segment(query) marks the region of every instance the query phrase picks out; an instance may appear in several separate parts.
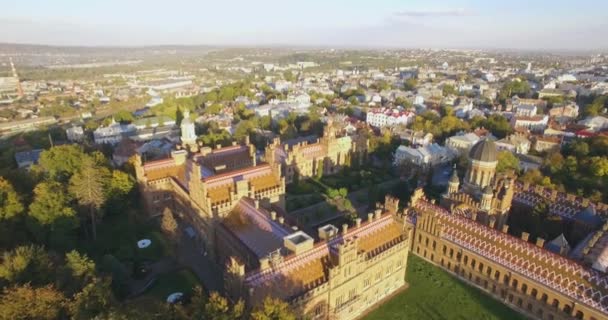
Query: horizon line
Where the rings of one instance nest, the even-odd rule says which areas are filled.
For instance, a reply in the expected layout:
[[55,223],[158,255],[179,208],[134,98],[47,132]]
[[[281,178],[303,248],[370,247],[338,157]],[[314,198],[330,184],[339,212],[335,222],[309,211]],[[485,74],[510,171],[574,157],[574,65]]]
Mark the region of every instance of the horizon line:
[[333,45],[321,44],[296,44],[274,43],[246,44],[184,44],[168,43],[132,45],[92,44],[73,45],[65,44],[53,44],[22,42],[4,42],[0,41],[0,47],[7,46],[34,46],[56,48],[75,48],[98,49],[142,49],[160,47],[206,47],[218,49],[248,48],[263,49],[326,49],[349,50],[370,50],[374,51],[379,50],[467,50],[490,51],[504,50],[512,52],[545,52],[549,53],[556,52],[581,53],[608,53],[608,47],[604,48],[544,48],[540,47],[536,48],[522,47],[482,47],[470,46],[456,47],[426,46],[405,46],[377,45],[373,46],[342,44]]

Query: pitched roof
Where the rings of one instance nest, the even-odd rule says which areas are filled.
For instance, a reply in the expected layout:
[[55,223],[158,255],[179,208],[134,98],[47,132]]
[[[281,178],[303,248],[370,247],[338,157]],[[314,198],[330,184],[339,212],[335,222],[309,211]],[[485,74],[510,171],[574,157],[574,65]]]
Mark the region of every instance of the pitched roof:
[[512,236],[466,218],[464,213],[457,210],[449,211],[425,201],[421,200],[416,203],[413,209],[414,213],[424,211],[436,212],[443,226],[442,238],[474,252],[511,270],[546,286],[559,291],[563,294],[603,312],[608,315],[608,275],[587,268],[573,261],[532,244],[519,238]]

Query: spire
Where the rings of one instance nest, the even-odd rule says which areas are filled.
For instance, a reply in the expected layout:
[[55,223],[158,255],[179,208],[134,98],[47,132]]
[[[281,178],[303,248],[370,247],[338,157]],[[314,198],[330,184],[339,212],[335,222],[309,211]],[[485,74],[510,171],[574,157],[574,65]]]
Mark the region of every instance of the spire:
[[188,109],[186,109],[183,114],[184,117],[181,123],[181,140],[184,145],[196,148],[196,138],[195,127],[194,123],[190,119],[190,113]]
[[452,174],[449,180],[449,182],[456,183],[460,183],[457,170],[456,165],[457,164],[454,164]]

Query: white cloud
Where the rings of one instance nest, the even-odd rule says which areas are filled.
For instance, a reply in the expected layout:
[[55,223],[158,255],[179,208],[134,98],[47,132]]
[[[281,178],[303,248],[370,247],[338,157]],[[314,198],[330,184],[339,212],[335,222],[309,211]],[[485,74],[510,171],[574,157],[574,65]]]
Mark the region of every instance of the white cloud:
[[456,9],[436,10],[407,10],[395,12],[394,15],[402,17],[409,17],[413,18],[422,17],[451,17],[470,16],[475,15],[475,12],[467,9],[461,8],[454,8]]

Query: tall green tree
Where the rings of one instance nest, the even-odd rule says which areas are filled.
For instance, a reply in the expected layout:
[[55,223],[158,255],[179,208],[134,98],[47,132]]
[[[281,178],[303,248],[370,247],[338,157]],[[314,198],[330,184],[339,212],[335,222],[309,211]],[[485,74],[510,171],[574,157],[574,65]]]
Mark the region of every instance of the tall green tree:
[[92,234],[94,241],[96,238],[96,231],[97,217],[100,208],[104,203],[106,199],[103,188],[104,188],[104,172],[91,160],[86,160],[80,171],[74,174],[70,180],[69,191],[83,208],[87,208],[91,225]]
[[264,300],[262,305],[254,310],[251,316],[251,319],[256,320],[294,320],[296,319],[295,315],[291,309],[290,309],[288,304],[278,299],[268,297]]
[[111,281],[108,279],[99,279],[95,278],[80,291],[69,304],[69,310],[73,320],[78,320],[93,319],[101,315],[108,314],[114,309],[116,302],[111,289]]
[[12,218],[19,215],[23,212],[24,208],[20,198],[16,191],[14,189],[11,183],[2,177],[0,177],[0,220]]
[[[224,320],[234,320],[241,319],[243,315],[244,311],[244,305],[243,301],[239,300],[236,304],[232,305],[229,300],[222,296],[216,292],[212,292],[204,305],[204,314],[203,318],[211,319]],[[195,293],[199,291],[195,291]]]
[[519,160],[512,152],[505,150],[499,152],[497,158],[498,162],[496,167],[496,171],[500,173],[504,172],[508,170],[512,170],[516,171],[519,170]]
[[69,198],[67,197],[65,187],[61,183],[53,181],[40,182],[34,189],[34,199],[29,208],[29,216],[36,220],[40,225],[52,225],[60,219],[65,218],[69,219],[75,217],[75,212],[69,205]]
[[60,291],[56,290],[53,286],[49,285],[44,287],[34,288],[28,284],[20,286],[5,287],[0,298],[0,319],[27,320],[32,319],[49,320],[60,319],[67,300]]
[[78,145],[61,145],[49,149],[42,152],[37,166],[48,175],[52,179],[66,181],[75,173],[80,170],[84,160],[87,156]]
[[168,208],[165,208],[162,215],[161,224],[161,228],[164,233],[174,241],[178,231],[178,226],[177,221],[176,221],[170,208],[166,207]]
[[4,279],[8,284],[20,284],[31,283],[34,285],[41,285],[48,284],[54,276],[54,267],[48,255],[42,247],[31,245],[29,246],[20,246],[10,251],[4,253],[0,262],[0,279]]

